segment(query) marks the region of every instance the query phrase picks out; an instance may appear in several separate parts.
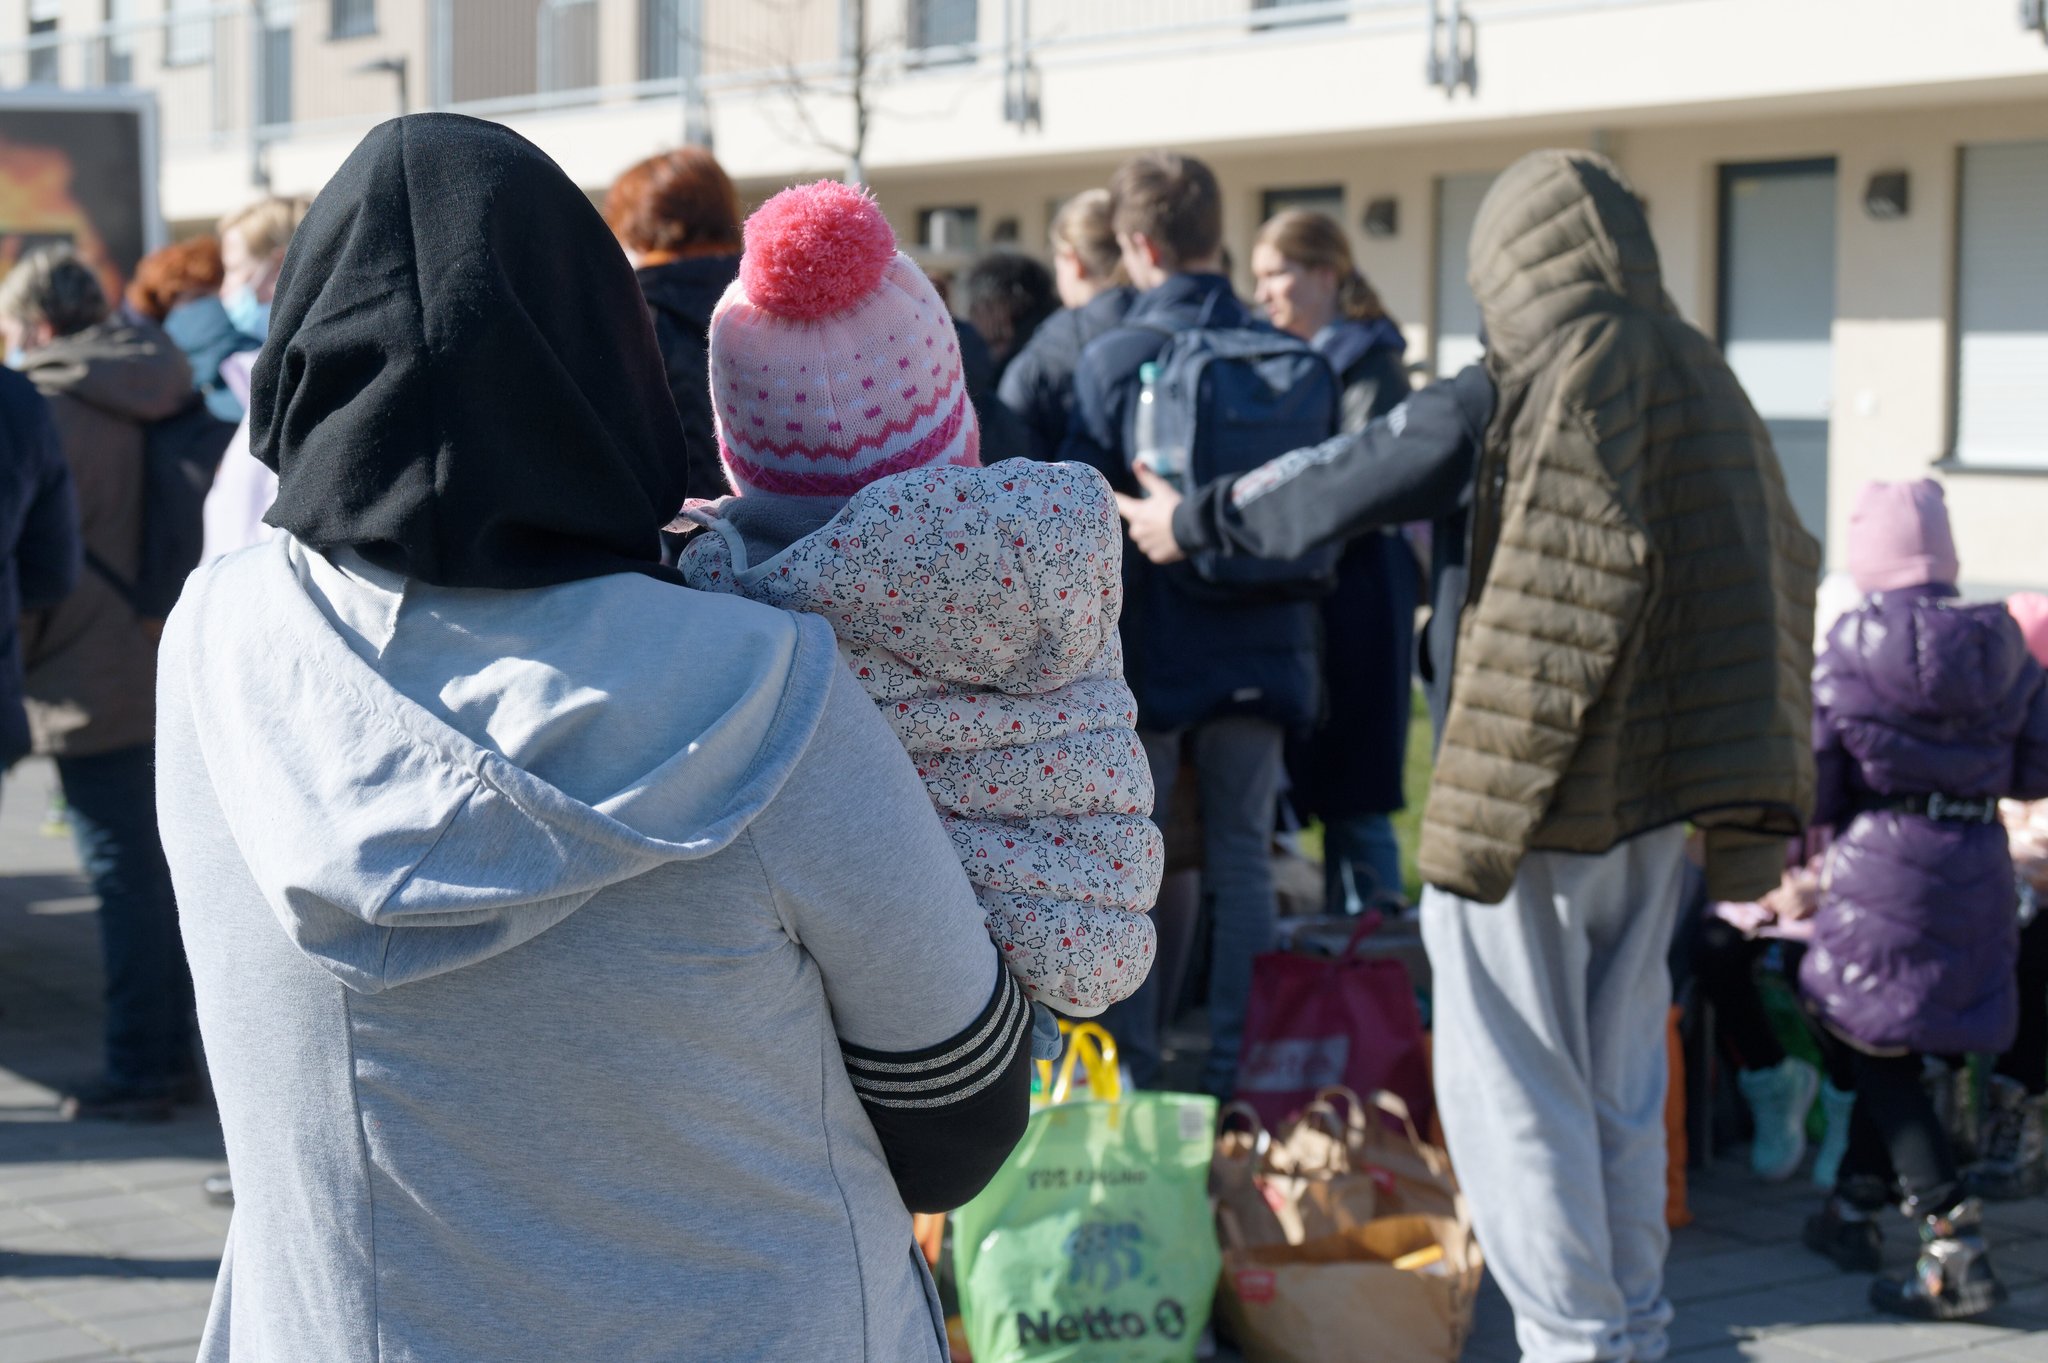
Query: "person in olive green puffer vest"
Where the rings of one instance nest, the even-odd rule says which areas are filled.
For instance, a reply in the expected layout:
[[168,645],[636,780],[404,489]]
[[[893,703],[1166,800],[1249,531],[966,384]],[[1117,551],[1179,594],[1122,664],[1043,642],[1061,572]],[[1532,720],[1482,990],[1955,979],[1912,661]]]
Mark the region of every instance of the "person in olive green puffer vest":
[[1705,829],[1710,893],[1751,898],[1776,884],[1787,838],[1803,829],[1815,794],[1809,682],[1818,546],[1796,521],[1767,432],[1714,344],[1680,318],[1665,294],[1643,207],[1609,162],[1584,152],[1543,152],[1524,158],[1494,185],[1474,227],[1471,279],[1488,335],[1487,368],[1499,395],[1474,467],[1469,600],[1461,615],[1440,754],[1425,815],[1423,932],[1433,971],[1438,1099],[1450,1148],[1528,1363],[1662,1360],[1673,1310],[1664,1294],[1668,949],[1682,894],[1686,823]]
[[1474,227],[1471,280],[1487,331],[1486,365],[1499,395],[1474,479],[1472,598],[1461,620],[1450,706],[1423,826],[1422,878],[1481,904],[1503,899],[1527,850],[1599,853],[1634,835],[1687,819],[1707,830],[1709,886],[1716,899],[1752,899],[1777,883],[1785,839],[1801,831],[1814,798],[1808,686],[1818,547],[1796,520],[1768,434],[1714,343],[1680,317],[1663,290],[1656,252],[1640,203],[1608,161],[1585,152],[1540,152],[1502,175]]

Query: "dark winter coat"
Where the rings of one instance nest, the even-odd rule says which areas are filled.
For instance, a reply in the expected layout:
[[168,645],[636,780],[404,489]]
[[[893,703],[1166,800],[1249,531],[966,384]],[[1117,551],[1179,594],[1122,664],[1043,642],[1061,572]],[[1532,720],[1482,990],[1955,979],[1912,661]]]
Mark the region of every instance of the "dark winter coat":
[[1109,288],[1081,307],[1063,310],[1043,322],[1004,370],[998,391],[1002,403],[1019,419],[1030,435],[1030,447],[1023,456],[1047,461],[1057,457],[1071,423],[1074,400],[1074,377],[1083,351],[1094,339],[1122,323],[1138,295],[1128,285]]
[[979,435],[979,458],[984,467],[1011,458],[1027,457],[1031,446],[1030,436],[1017,416],[998,399],[1001,367],[986,340],[969,321],[956,317],[954,321],[961,357],[963,382],[976,418]]
[[[181,350],[153,323],[110,320],[57,340],[27,356],[24,372],[47,400],[76,494],[81,538],[85,548],[123,580],[132,581],[140,563],[145,512],[143,464],[146,428],[192,403],[191,369]],[[154,737],[156,658],[154,622],[145,622],[100,572],[85,571],[74,590],[54,607],[24,616],[22,629],[27,705],[36,751],[54,756],[90,756],[150,743]]]
[[46,403],[26,378],[10,370],[0,369],[0,771],[30,750],[31,736],[22,701],[24,680],[18,620],[23,611],[46,611],[74,589],[81,569],[82,550],[72,480]]
[[708,343],[710,317],[719,300],[738,274],[739,254],[689,258],[637,270],[636,275],[650,311],[671,394],[683,427],[689,497],[714,499],[731,492],[719,458],[709,398]]
[[[1327,819],[1396,811],[1403,806],[1403,772],[1412,699],[1415,613],[1420,589],[1420,570],[1412,549],[1396,527],[1387,527],[1350,540],[1340,561],[1334,591],[1322,601],[1324,715],[1314,731],[1298,734],[1289,746],[1288,766],[1297,807],[1304,813]],[[1311,341],[1337,371],[1342,389],[1341,430],[1358,432],[1409,396],[1410,388],[1403,361],[1406,345],[1398,328],[1384,318],[1367,324],[1346,319],[1323,329]]]
[[2048,688],[2015,623],[2002,605],[1961,606],[1948,587],[1930,587],[1878,594],[1837,623],[1815,670],[1813,731],[1818,775],[1816,822],[1835,825],[1812,947],[1802,966],[1802,987],[1829,1028],[1862,1048],[1880,1052],[2001,1052],[2014,1038],[2018,1005],[2014,975],[2017,947],[2015,884],[2005,830],[1999,822],[1965,823],[1875,807],[1888,797],[1940,794],[1964,798],[2048,796]]
[[[1223,600],[1202,590],[1189,564],[1154,565],[1126,541],[1124,576],[1126,593],[1121,631],[1126,653],[1126,675],[1138,703],[1141,729],[1171,731],[1225,715],[1251,715],[1292,727],[1312,723],[1319,714],[1318,604]],[[1074,420],[1060,457],[1091,464],[1120,492],[1136,492],[1128,445],[1141,365],[1160,355],[1173,332],[1194,328],[1206,314],[1212,327],[1257,325],[1222,276],[1181,274],[1142,294],[1122,326],[1106,332],[1088,347],[1076,375]]]

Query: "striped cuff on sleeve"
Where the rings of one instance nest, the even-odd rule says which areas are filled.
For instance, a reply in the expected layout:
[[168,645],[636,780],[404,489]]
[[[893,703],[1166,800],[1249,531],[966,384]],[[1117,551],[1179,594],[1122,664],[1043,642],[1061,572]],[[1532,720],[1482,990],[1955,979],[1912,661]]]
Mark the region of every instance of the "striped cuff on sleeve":
[[1006,970],[999,970],[996,988],[982,1013],[957,1035],[930,1048],[913,1052],[879,1052],[841,1043],[845,1064],[857,1095],[871,1107],[907,1111],[939,1109],[967,1101],[997,1082],[1011,1066],[1031,1029],[1031,1010],[1020,986]]

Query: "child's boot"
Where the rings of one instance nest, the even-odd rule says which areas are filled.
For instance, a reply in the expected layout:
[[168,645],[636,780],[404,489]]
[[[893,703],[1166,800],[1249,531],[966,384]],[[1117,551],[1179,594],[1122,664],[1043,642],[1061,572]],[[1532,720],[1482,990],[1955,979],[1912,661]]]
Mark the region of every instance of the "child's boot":
[[[1904,1280],[1881,1279],[1872,1286],[1871,1303],[1880,1312],[1920,1320],[1955,1320],[1983,1314],[2004,1302],[2009,1294],[1993,1271],[1981,1224],[1981,1205],[1976,1198],[1966,1198],[1942,1212],[1921,1215],[1921,1251],[1912,1275]],[[1914,1214],[1918,1199],[1907,1207],[1909,1216]]]
[[1876,1219],[1888,1206],[1887,1190],[1881,1180],[1868,1176],[1852,1177],[1831,1195],[1821,1211],[1807,1220],[1802,1237],[1806,1247],[1828,1258],[1845,1272],[1876,1273],[1882,1266],[1882,1231]]
[[1755,1134],[1751,1157],[1752,1170],[1761,1178],[1773,1182],[1787,1179],[1796,1171],[1807,1149],[1806,1119],[1820,1084],[1819,1073],[1810,1063],[1789,1056],[1772,1068],[1741,1071],[1737,1082],[1754,1118]]
[[1855,1100],[1854,1092],[1839,1090],[1831,1084],[1824,1082],[1821,1088],[1820,1100],[1825,1119],[1824,1136],[1819,1146],[1811,1176],[1812,1185],[1827,1191],[1833,1191],[1839,1178],[1840,1167],[1847,1150]]
[[2048,1124],[2044,1120],[2044,1098],[2029,1094],[2021,1083],[2004,1076],[1994,1076],[1989,1086],[1979,1159],[1963,1171],[1966,1189],[1971,1195],[1991,1200],[2009,1200],[2035,1196],[2048,1184]]

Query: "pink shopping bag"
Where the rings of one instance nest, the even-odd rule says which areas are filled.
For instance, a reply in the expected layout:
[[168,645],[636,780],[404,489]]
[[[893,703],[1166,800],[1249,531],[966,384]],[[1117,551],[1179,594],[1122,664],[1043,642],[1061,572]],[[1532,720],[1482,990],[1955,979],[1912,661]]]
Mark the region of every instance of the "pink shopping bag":
[[1360,954],[1363,944],[1380,923],[1378,914],[1367,913],[1341,953],[1333,958],[1289,952],[1267,952],[1255,960],[1235,1097],[1253,1108],[1265,1125],[1277,1129],[1314,1100],[1319,1089],[1339,1084],[1362,1094],[1387,1089],[1405,1099],[1419,1127],[1427,1130],[1434,1107],[1424,1033],[1409,974],[1401,961]]

